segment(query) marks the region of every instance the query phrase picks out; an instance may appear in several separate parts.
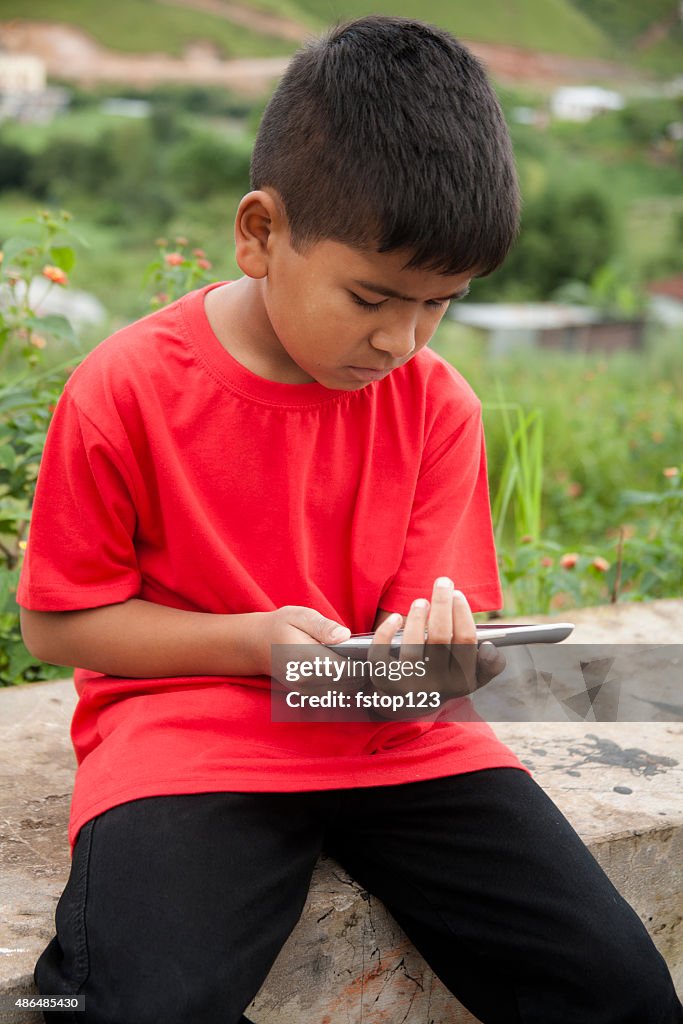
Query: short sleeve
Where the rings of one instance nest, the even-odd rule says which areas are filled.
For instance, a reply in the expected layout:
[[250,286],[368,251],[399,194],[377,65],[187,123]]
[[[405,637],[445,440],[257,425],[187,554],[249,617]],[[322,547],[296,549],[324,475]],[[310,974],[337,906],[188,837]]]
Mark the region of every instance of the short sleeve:
[[379,602],[381,608],[406,614],[414,598],[429,596],[437,576],[450,576],[467,598],[473,611],[493,610],[503,607],[492,528],[481,407],[477,402],[477,407],[459,427],[433,450],[425,453],[418,478],[402,560],[398,570]]
[[125,601],[140,591],[140,577],[133,540],[136,523],[135,502],[128,482],[124,456],[80,410],[75,401],[66,390],[59,399],[51,421],[38,474],[27,545],[16,600],[25,608],[41,611],[73,610]]

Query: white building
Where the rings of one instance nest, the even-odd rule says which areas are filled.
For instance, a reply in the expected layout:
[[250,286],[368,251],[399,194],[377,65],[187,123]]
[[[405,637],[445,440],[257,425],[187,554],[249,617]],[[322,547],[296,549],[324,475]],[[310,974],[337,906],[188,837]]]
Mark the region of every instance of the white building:
[[0,92],[39,93],[46,88],[46,73],[45,64],[38,56],[19,54],[13,54],[0,52]]
[[598,114],[609,111],[620,110],[626,105],[624,99],[618,92],[595,86],[559,87],[551,96],[550,106],[552,115],[558,119],[578,121],[588,121]]
[[595,308],[546,302],[512,303],[467,303],[451,305],[448,313],[454,320],[483,332],[488,337],[488,348],[491,355],[500,356],[522,349],[546,348],[571,352],[601,351],[605,352],[623,349],[638,349],[643,345],[644,320],[614,320],[607,318]]

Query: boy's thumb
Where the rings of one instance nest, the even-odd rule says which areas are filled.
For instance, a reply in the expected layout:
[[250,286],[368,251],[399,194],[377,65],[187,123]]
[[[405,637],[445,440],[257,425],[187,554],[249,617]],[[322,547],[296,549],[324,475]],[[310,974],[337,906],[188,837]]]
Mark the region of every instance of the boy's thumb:
[[295,606],[290,613],[289,622],[306,633],[313,639],[322,644],[333,644],[342,642],[350,637],[351,631],[346,627],[333,620],[329,619],[314,609]]
[[352,632],[349,629],[332,620],[321,617],[315,628],[315,632],[311,635],[322,644],[330,644],[339,643],[349,638]]
[[342,643],[343,640],[348,640],[352,632],[345,626],[341,626],[330,618],[324,618],[323,622],[323,626],[321,631],[322,635],[314,638],[322,643]]

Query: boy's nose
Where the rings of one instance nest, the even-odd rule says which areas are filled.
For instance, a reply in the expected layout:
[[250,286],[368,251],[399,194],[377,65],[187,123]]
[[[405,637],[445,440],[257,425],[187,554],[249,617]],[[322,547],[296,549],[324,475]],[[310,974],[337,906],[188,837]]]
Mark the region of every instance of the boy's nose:
[[396,327],[390,330],[379,330],[374,332],[370,340],[372,347],[379,351],[386,352],[395,359],[406,358],[412,353],[416,346],[416,336],[415,329],[413,325],[409,326]]

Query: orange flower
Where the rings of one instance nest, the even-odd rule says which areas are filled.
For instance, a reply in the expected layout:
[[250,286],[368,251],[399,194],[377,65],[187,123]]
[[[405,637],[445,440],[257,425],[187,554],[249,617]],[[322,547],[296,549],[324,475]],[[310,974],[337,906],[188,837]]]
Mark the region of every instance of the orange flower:
[[34,333],[30,339],[30,344],[39,349],[42,349],[46,347],[47,343],[46,339],[42,336]]
[[596,556],[591,563],[592,567],[601,572],[606,572],[610,567],[610,563],[604,558],[600,556]]
[[179,236],[175,238],[175,244],[180,247],[186,246],[188,243],[188,239],[183,236]]
[[559,559],[559,563],[562,568],[569,569],[574,568],[577,563],[579,558],[579,554],[574,552],[570,553],[566,553]]
[[199,258],[197,261],[198,266],[202,269],[208,270],[212,268],[212,263],[207,259],[203,258]]
[[168,242],[166,238],[162,237],[155,239],[155,245],[161,248],[165,248],[168,244]]
[[575,498],[579,497],[582,493],[583,489],[582,485],[578,482],[572,481],[567,485],[566,492],[567,496],[571,498]]
[[55,403],[49,403],[47,409],[48,407],[48,412],[52,414],[55,411],[56,405]]
[[532,543],[534,539],[533,536],[529,535],[525,535],[520,538],[520,543],[523,544],[527,544]]
[[176,252],[172,252],[165,255],[165,261],[168,266],[178,266],[184,262],[184,258],[181,253]]
[[679,467],[667,467],[662,470],[664,477],[671,479],[677,477],[680,473]]
[[44,276],[54,283],[64,286],[68,284],[68,279],[66,273],[60,268],[50,265],[46,265],[42,271],[42,275]]
[[656,430],[651,433],[651,438],[654,443],[658,444],[662,443],[664,439],[664,434],[660,431]]

